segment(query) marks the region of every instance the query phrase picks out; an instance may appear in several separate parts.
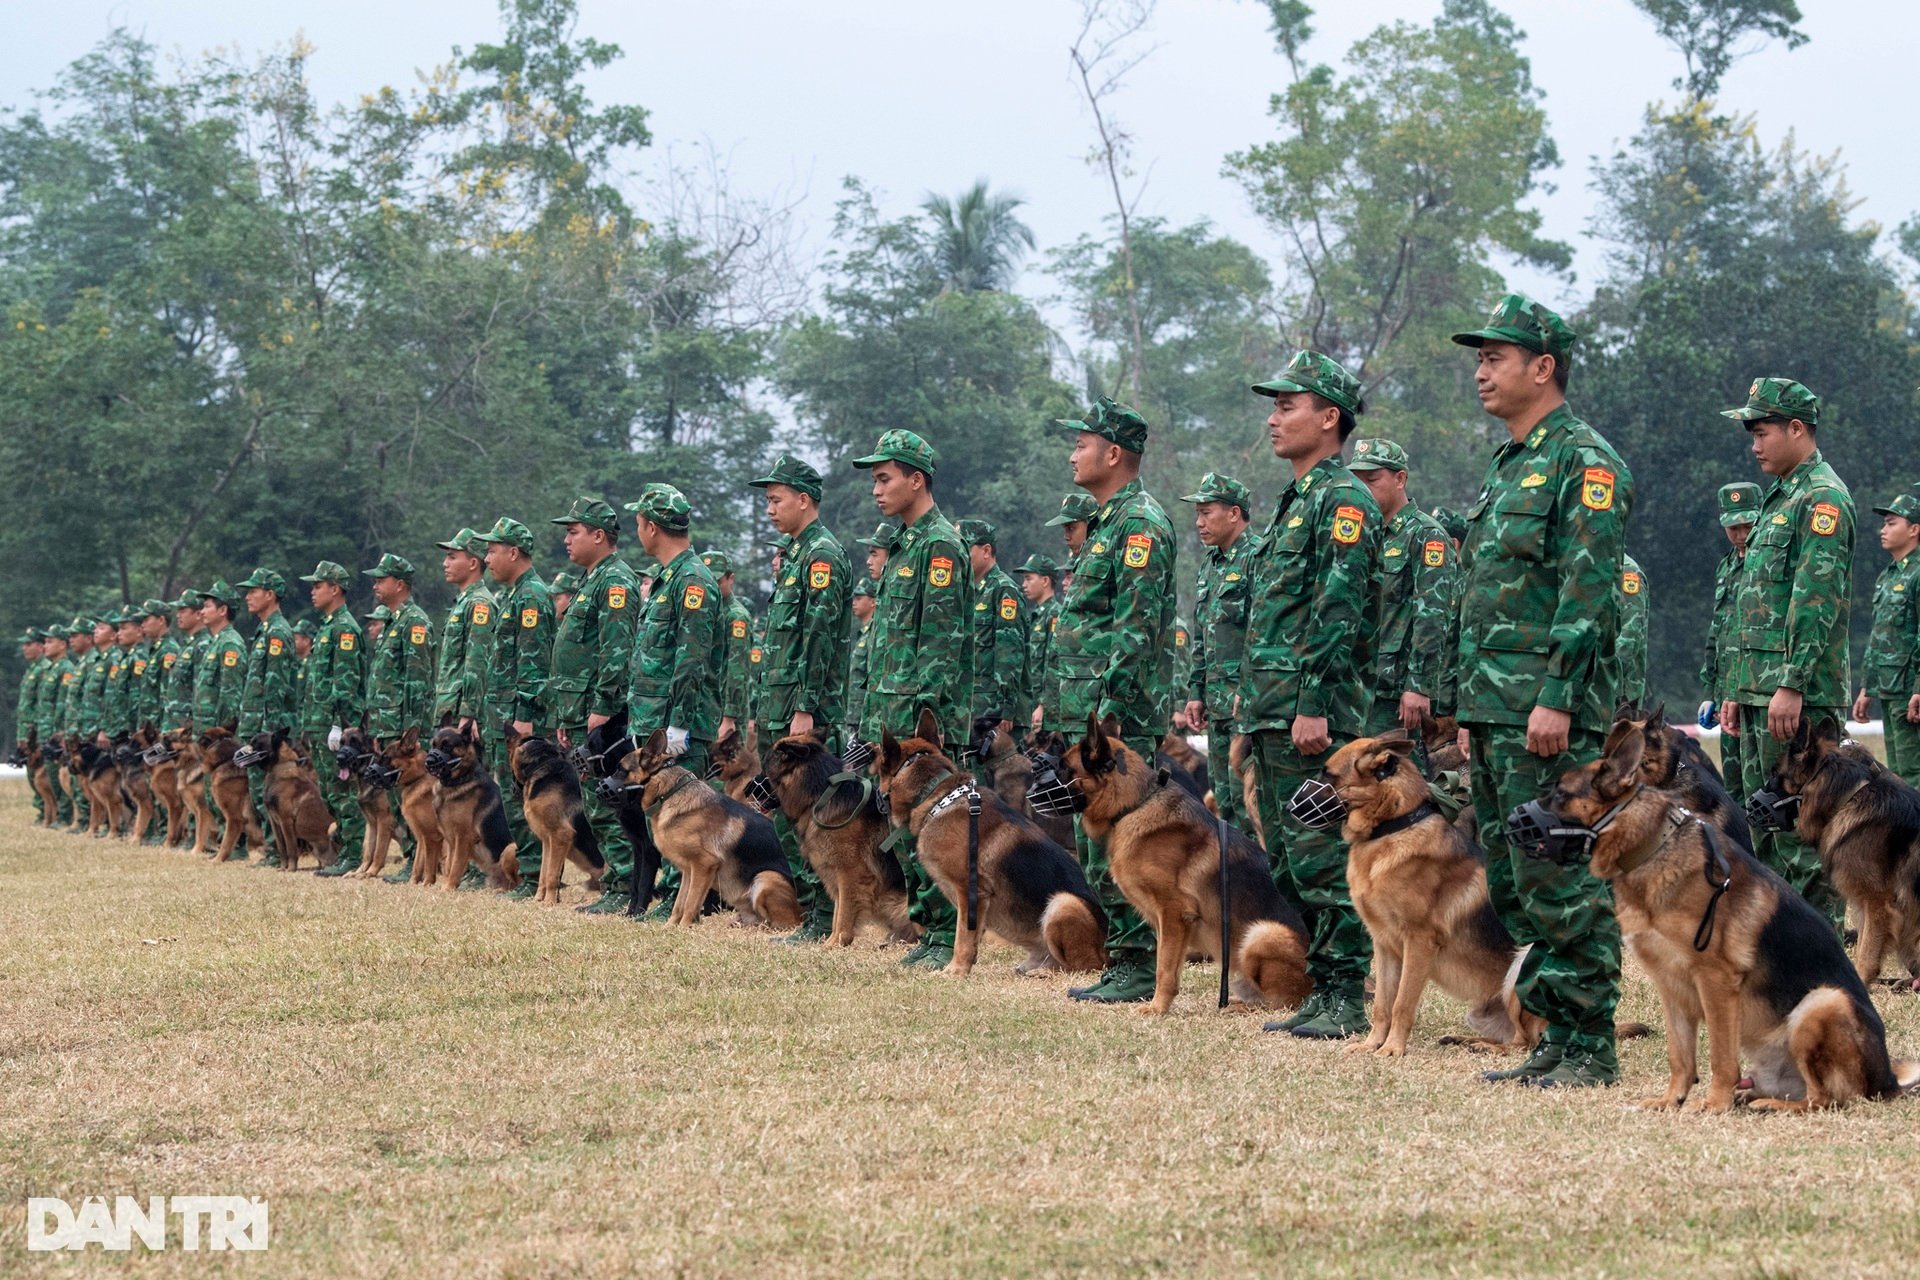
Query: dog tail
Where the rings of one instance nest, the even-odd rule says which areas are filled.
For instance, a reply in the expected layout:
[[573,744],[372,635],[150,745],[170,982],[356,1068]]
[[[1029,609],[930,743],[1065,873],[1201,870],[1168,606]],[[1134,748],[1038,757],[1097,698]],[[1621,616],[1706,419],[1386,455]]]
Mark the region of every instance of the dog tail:
[[1243,932],[1234,956],[1234,967],[1244,986],[1253,987],[1267,1004],[1283,1007],[1297,1007],[1312,990],[1313,982],[1307,971],[1307,941],[1299,931],[1278,920],[1254,920]]
[[780,871],[764,870],[756,875],[748,891],[748,902],[753,911],[777,930],[784,932],[799,928],[803,919],[794,883],[783,867]]
[[1104,922],[1097,918],[1087,899],[1071,892],[1059,891],[1050,896],[1041,914],[1040,928],[1047,950],[1063,969],[1082,972],[1099,972],[1107,966],[1107,955],[1104,944],[1106,930]]
[[573,813],[572,820],[574,846],[587,865],[596,872],[605,868],[605,859],[600,849],[597,838],[583,809]]
[[1896,1085],[1902,1093],[1911,1092],[1920,1082],[1920,1061],[1909,1059],[1895,1059],[1890,1064]]

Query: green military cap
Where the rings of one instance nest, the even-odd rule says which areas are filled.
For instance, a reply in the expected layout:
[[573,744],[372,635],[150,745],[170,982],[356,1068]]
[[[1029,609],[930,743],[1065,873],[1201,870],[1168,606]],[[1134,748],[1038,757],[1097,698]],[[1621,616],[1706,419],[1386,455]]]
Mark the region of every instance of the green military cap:
[[344,566],[336,562],[323,560],[317,563],[313,571],[308,575],[302,575],[300,580],[311,584],[328,583],[345,588],[351,584],[351,574]]
[[1717,493],[1721,525],[1726,527],[1757,522],[1762,495],[1758,484],[1751,482],[1735,482],[1722,486]]
[[704,566],[710,570],[717,579],[733,572],[733,567],[729,556],[723,551],[713,550],[701,554],[701,560]]
[[43,639],[42,634],[35,628],[29,627],[24,630],[19,639],[19,643],[24,644],[38,643]]
[[1871,508],[1875,513],[1885,515],[1894,515],[1912,522],[1920,523],[1920,498],[1909,492],[1899,494],[1889,504]]
[[444,550],[457,550],[468,554],[478,559],[484,559],[487,545],[479,533],[469,527],[458,530],[451,540],[435,543],[437,547]]
[[383,604],[375,606],[371,611],[363,615],[363,620],[383,622],[391,621],[394,615],[388,606]]
[[1134,453],[1143,453],[1148,433],[1148,423],[1133,407],[1120,404],[1109,397],[1101,397],[1080,420],[1054,419],[1055,428],[1077,432],[1089,432]]
[[1763,377],[1750,384],[1746,405],[1724,410],[1721,416],[1742,421],[1751,421],[1769,418],[1797,419],[1809,426],[1818,426],[1821,408],[1820,398],[1799,382],[1783,377]]
[[748,482],[751,487],[766,488],[774,484],[781,484],[805,494],[817,501],[821,498],[823,490],[823,478],[815,468],[803,460],[788,454],[782,454],[775,461],[766,475]]
[[1408,460],[1404,449],[1394,441],[1382,438],[1365,438],[1356,442],[1352,459],[1347,468],[1354,472],[1385,469],[1405,473],[1408,469]]
[[1440,524],[1451,539],[1457,542],[1465,539],[1468,529],[1468,522],[1462,514],[1454,509],[1437,505],[1429,514]]
[[257,567],[249,577],[236,585],[237,590],[242,591],[258,588],[268,589],[277,596],[283,596],[286,591],[286,583],[283,577],[275,571],[262,567]]
[[1535,353],[1553,356],[1561,367],[1568,367],[1571,352],[1578,335],[1552,310],[1520,294],[1507,294],[1496,304],[1484,328],[1452,335],[1452,342],[1477,348],[1489,342],[1503,342],[1519,346]]
[[618,517],[611,506],[598,498],[582,497],[576,499],[564,515],[550,519],[549,523],[562,524],[580,524],[609,533],[616,533],[618,525]]
[[207,590],[200,593],[203,597],[226,605],[231,608],[241,604],[241,594],[236,588],[227,583],[224,579],[216,578]]
[[639,499],[625,505],[625,510],[642,516],[672,532],[687,532],[691,521],[690,505],[682,492],[672,485],[660,482],[651,482],[645,486]]
[[1294,355],[1283,370],[1267,381],[1253,384],[1251,390],[1259,394],[1272,397],[1290,393],[1314,393],[1350,413],[1360,412],[1360,385],[1357,378],[1332,358],[1309,350],[1301,350]]
[[1204,475],[1197,491],[1184,497],[1180,500],[1193,503],[1224,503],[1240,507],[1244,511],[1251,513],[1251,495],[1245,485],[1233,478],[1222,473],[1210,471]]
[[383,554],[376,566],[363,572],[363,576],[375,579],[389,577],[411,583],[415,573],[415,567],[405,558],[395,553],[388,552]]
[[852,591],[853,597],[874,597],[876,593],[876,585],[870,577],[862,576],[855,584]]
[[937,450],[916,433],[905,429],[894,429],[883,432],[873,453],[851,460],[855,468],[869,468],[884,462],[892,461],[917,469],[929,475],[934,474],[937,462]]
[[570,595],[578,593],[579,581],[571,571],[562,571],[554,576],[548,584],[551,592]]
[[965,545],[969,547],[994,544],[997,532],[995,526],[988,520],[969,518],[957,522],[956,529]]
[[892,522],[881,522],[871,536],[855,539],[855,543],[868,547],[890,551],[898,544],[900,527]]
[[66,632],[67,636],[82,635],[91,635],[93,628],[93,621],[84,615],[75,617],[68,625]]
[[500,517],[489,532],[476,535],[476,540],[483,544],[502,543],[516,547],[526,553],[531,554],[534,542],[532,533],[528,527],[512,517]]
[[1056,561],[1048,556],[1036,553],[1032,555],[1015,571],[1024,574],[1041,574],[1050,577],[1058,577],[1061,568]]
[[142,602],[141,609],[145,616],[152,617],[165,617],[171,612],[173,607],[170,602],[151,598]]
[[175,611],[196,608],[206,599],[204,594],[196,589],[189,587],[184,589],[179,597],[170,604]]
[[293,624],[292,629],[296,636],[304,635],[311,638],[317,635],[317,629],[314,623],[308,619],[302,619]]
[[1099,503],[1092,495],[1084,492],[1077,492],[1066,495],[1063,499],[1060,514],[1046,522],[1047,527],[1064,526],[1071,523],[1089,521],[1099,509]]
[[127,615],[121,610],[114,610],[95,619],[96,628],[103,626],[117,628],[127,622]]
[[763,545],[772,549],[783,552],[787,550],[791,545],[792,540],[784,535],[778,535],[764,540]]

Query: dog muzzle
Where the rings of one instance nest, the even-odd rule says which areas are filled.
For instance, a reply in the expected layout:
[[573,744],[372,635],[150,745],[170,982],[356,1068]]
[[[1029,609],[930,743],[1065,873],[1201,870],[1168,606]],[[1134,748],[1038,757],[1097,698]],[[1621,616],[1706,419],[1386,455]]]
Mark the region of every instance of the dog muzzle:
[[716,758],[711,757],[703,775],[703,781],[711,782],[719,778],[724,768],[723,762]]
[[1564,820],[1536,799],[1514,808],[1507,819],[1508,839],[1527,856],[1562,866],[1573,866],[1588,860],[1599,837],[1612,823],[1625,806],[1623,801],[1590,827]]
[[425,766],[428,772],[443,782],[447,781],[449,776],[460,764],[460,757],[436,749],[428,752],[425,759]]
[[1286,813],[1308,829],[1318,831],[1328,830],[1344,823],[1347,807],[1335,788],[1320,778],[1309,778],[1296,789],[1286,806]]
[[842,756],[843,768],[847,771],[864,771],[874,759],[874,748],[871,744],[856,738],[849,740]]
[[114,745],[113,754],[115,761],[123,766],[130,766],[140,759],[143,753],[137,752],[128,742]]
[[1746,816],[1753,826],[1762,830],[1783,832],[1793,830],[1796,825],[1803,798],[1797,794],[1785,795],[1764,786],[1751,794],[1745,807]]
[[400,776],[399,769],[375,757],[369,757],[359,770],[361,778],[370,785],[382,789],[390,790],[396,786]]
[[16,746],[8,756],[7,763],[14,767],[24,767],[28,758],[24,750]]
[[160,766],[176,758],[178,754],[171,745],[163,740],[145,749],[140,755],[144,764],[151,768]]
[[770,778],[763,773],[754,777],[747,785],[745,792],[748,802],[764,814],[771,814],[779,802]]
[[346,781],[357,774],[363,776],[366,765],[375,758],[371,754],[356,747],[342,745],[334,751],[340,781]]
[[606,804],[618,807],[639,803],[644,789],[643,785],[630,783],[623,775],[610,775],[599,779],[595,785],[595,791],[599,799]]
[[237,750],[233,757],[233,762],[237,767],[246,768],[258,767],[268,759],[268,751],[249,745]]
[[1037,752],[1031,757],[1034,767],[1032,780],[1026,792],[1027,801],[1036,813],[1048,816],[1070,816],[1086,811],[1087,797],[1060,774],[1061,762],[1053,757]]

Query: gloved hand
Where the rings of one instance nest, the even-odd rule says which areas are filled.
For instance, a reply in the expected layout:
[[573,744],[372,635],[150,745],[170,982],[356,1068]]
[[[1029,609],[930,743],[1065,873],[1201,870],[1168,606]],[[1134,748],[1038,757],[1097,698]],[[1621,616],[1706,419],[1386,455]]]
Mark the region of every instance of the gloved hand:
[[1698,708],[1697,722],[1700,728],[1704,730],[1714,727],[1717,723],[1717,703],[1710,699],[1702,702]]
[[689,736],[687,729],[669,726],[666,732],[666,746],[669,757],[677,757],[685,752],[688,746]]
[[327,745],[330,750],[338,752],[342,742],[344,730],[342,726],[336,724],[330,728],[327,738]]

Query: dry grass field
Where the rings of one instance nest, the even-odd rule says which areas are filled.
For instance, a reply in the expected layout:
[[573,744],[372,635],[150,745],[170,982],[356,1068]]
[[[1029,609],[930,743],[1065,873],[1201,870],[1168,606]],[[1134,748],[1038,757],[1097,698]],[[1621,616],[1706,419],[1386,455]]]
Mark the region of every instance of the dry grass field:
[[[1172,1018],[1070,1006],[1060,979],[1018,979],[1004,947],[967,982],[899,970],[891,953],[789,948],[711,920],[689,932],[498,900],[257,870],[32,830],[22,789],[9,783],[0,801],[0,1274],[285,1277],[1002,1276],[1911,1276],[1920,1261],[1920,1190],[1912,1173],[1920,1099],[1807,1117],[1646,1115],[1626,1106],[1665,1081],[1660,1037],[1625,1045],[1623,1087],[1556,1097],[1475,1082],[1487,1060],[1434,1045],[1460,1008],[1431,998],[1412,1057],[1384,1063],[1258,1031],[1258,1020],[1212,1010],[1213,971],[1196,968]],[[272,1204],[268,1254],[27,1254],[26,1196],[260,1194]],[[1920,999],[1882,995],[1896,1052],[1920,1053]],[[1649,984],[1631,975],[1622,1015],[1659,1022]]]

